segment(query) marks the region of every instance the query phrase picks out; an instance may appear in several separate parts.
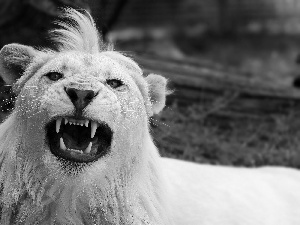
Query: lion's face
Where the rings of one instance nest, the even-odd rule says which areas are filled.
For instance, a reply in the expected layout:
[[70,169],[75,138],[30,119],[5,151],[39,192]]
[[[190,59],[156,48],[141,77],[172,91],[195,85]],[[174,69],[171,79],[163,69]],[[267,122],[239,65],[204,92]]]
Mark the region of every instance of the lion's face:
[[100,49],[101,42],[98,37],[93,21],[77,12],[72,10],[66,14],[69,19],[74,20],[74,27],[67,23],[62,23],[62,29],[57,30],[56,43],[61,46],[57,51],[47,50],[37,50],[31,47],[17,44],[5,45],[0,52],[0,75],[6,83],[13,84],[14,91],[18,95],[13,113],[17,119],[15,128],[19,131],[17,137],[20,141],[18,145],[16,155],[24,162],[36,162],[50,172],[63,170],[68,172],[74,168],[97,168],[93,171],[99,172],[99,168],[124,168],[124,164],[131,169],[133,164],[142,158],[145,140],[149,136],[148,121],[150,116],[161,111],[165,105],[166,85],[166,79],[161,76],[152,74],[144,77],[140,68],[134,61],[120,53],[106,49]]
[[145,122],[146,114],[142,96],[137,86],[127,70],[121,64],[102,53],[95,56],[73,52],[71,53],[60,55],[50,60],[42,67],[34,77],[27,82],[29,86],[34,86],[43,87],[39,95],[40,109],[46,112],[47,118],[43,124],[45,126],[46,140],[47,145],[52,153],[57,157],[70,161],[87,163],[95,161],[109,154],[112,149],[112,145],[116,145],[113,140],[116,134],[119,138],[125,135],[121,132],[135,132],[137,125],[144,126]]
[[[123,62],[112,58],[111,55],[120,53],[105,52],[92,55],[78,52],[69,52],[67,53],[49,55],[37,70],[35,65],[30,67],[16,84],[20,90],[16,104],[16,110],[22,121],[26,121],[26,132],[30,137],[34,136],[40,141],[36,141],[30,155],[42,159],[46,158],[49,162],[49,157],[62,163],[79,163],[88,165],[103,161],[121,159],[131,158],[138,153],[132,150],[137,148],[136,139],[142,140],[144,131],[147,130],[147,117],[145,98],[140,91],[142,87],[145,93],[146,87],[137,86],[137,79],[133,76],[138,76],[139,70],[126,67]],[[35,68],[35,74],[31,74],[30,68]],[[40,149],[36,149],[35,146],[44,146]]]

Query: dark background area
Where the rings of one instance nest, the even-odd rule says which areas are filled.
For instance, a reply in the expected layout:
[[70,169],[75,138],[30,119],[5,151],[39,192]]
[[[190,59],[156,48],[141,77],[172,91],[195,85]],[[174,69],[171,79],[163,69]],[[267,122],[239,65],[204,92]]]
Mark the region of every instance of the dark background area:
[[[300,87],[299,70],[296,60],[300,47],[300,2],[296,0],[165,0],[158,1],[142,0],[0,0],[0,46],[14,42],[40,47],[53,47],[47,36],[48,30],[54,27],[53,22],[60,14],[59,7],[83,8],[91,12],[104,39],[114,43],[116,50],[124,52],[134,58],[144,70],[146,75],[151,72],[163,75],[169,79],[170,87],[176,92],[169,96],[166,109],[160,114],[151,119],[151,127],[155,142],[164,156],[204,163],[241,166],[280,165],[300,168],[299,129]],[[9,88],[1,82],[0,93],[1,119],[5,117],[13,107],[12,94]]]

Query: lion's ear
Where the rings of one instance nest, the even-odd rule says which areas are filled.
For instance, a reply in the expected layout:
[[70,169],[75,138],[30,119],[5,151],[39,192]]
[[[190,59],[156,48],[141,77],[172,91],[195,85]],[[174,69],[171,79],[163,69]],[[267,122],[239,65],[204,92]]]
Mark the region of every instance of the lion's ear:
[[4,81],[8,84],[12,84],[18,79],[21,77],[26,68],[33,59],[38,53],[39,51],[34,49],[34,48],[28,46],[17,44],[8,44],[3,47],[0,52],[0,75]]
[[167,91],[167,87],[166,89],[167,83],[167,79],[159,75],[151,74],[149,74],[146,78],[147,84],[148,82],[148,87],[149,91],[150,99],[152,106],[152,112],[155,114],[159,113],[164,107],[165,106]]

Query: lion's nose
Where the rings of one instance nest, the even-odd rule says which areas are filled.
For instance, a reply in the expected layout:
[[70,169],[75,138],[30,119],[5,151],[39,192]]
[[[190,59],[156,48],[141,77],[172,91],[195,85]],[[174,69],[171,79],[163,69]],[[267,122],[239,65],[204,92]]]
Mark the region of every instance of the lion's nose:
[[77,111],[82,111],[92,100],[97,94],[97,93],[91,90],[80,90],[73,88],[65,88],[65,90],[69,97],[75,107]]

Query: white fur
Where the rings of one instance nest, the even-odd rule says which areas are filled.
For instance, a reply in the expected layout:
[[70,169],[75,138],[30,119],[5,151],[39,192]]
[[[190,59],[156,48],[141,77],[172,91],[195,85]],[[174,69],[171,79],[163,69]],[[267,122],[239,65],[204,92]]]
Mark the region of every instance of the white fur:
[[[66,16],[74,22],[74,27],[61,23],[64,29],[56,30],[56,42],[59,47],[58,51],[44,50],[40,51],[20,45],[14,44],[5,46],[0,52],[2,75],[8,81],[14,81],[14,89],[18,94],[14,111],[0,127],[0,180],[1,224],[150,224],[157,225],[170,223],[169,211],[166,199],[167,191],[164,187],[164,180],[159,163],[160,158],[149,134],[148,116],[152,114],[152,108],[155,104],[150,102],[150,91],[141,70],[136,63],[117,52],[109,51],[99,40],[92,20],[73,10],[67,10]],[[74,106],[65,91],[66,87],[81,90],[93,90],[98,94],[83,112],[85,117],[97,121],[105,121],[114,132],[110,153],[87,166],[70,167],[57,159],[50,151],[46,139],[45,125],[57,116],[73,116]],[[110,88],[106,82],[109,79],[121,79],[125,84],[120,91]],[[64,74],[63,79],[54,82],[48,79],[46,74],[53,71]],[[23,73],[19,79],[19,72]]]
[[[300,225],[300,174],[297,170],[280,168],[241,169],[200,165],[176,160],[160,158],[149,133],[148,117],[160,111],[165,104],[166,86],[166,79],[157,75],[142,76],[142,71],[134,61],[104,45],[100,40],[92,19],[81,14],[74,10],[67,10],[65,16],[73,23],[60,23],[63,29],[55,30],[55,39],[59,51],[39,50],[16,44],[7,45],[0,52],[0,73],[6,81],[14,83],[14,90],[18,95],[14,111],[0,126],[0,224],[100,224],[167,225],[172,224],[189,225]],[[86,166],[70,167],[58,160],[50,151],[46,140],[45,125],[57,116],[73,115],[74,106],[65,92],[66,87],[81,90],[92,90],[99,93],[84,110],[84,116],[97,121],[105,121],[114,132],[111,150],[109,154]],[[121,91],[112,90],[106,83],[107,79],[120,79],[126,84]],[[63,79],[53,82],[44,75],[53,71],[63,73]]]
[[294,169],[270,167],[265,167],[253,169],[218,166],[202,165],[170,159],[162,159],[164,167],[164,172],[167,173],[171,196],[170,204],[172,205],[173,216],[175,224],[206,225],[291,225],[300,225],[300,172]]

